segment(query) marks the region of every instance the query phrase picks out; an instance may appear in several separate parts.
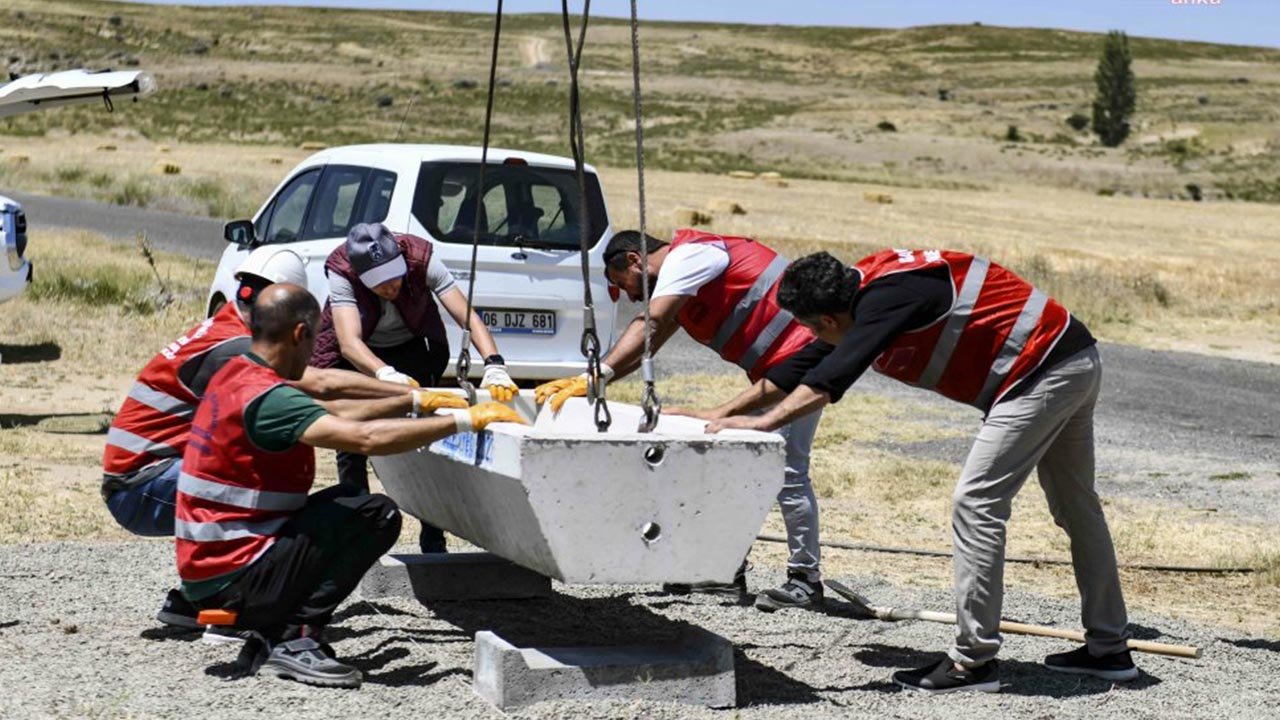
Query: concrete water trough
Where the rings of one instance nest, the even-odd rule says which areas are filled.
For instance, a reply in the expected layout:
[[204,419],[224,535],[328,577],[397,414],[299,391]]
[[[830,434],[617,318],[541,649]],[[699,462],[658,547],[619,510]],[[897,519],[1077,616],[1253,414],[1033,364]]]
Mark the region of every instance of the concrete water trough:
[[642,412],[638,406],[609,402],[614,422],[607,433],[597,432],[590,403],[584,398],[571,399],[557,416],[546,405],[539,412],[527,391],[512,403],[533,425],[498,424],[480,433],[458,434],[419,450],[373,459],[373,467],[388,493],[405,511],[512,562],[563,582],[578,584],[644,584],[668,582],[729,581],[749,549],[783,482],[784,442],[775,434],[733,430],[707,436],[703,420],[664,415],[654,433],[636,432]]

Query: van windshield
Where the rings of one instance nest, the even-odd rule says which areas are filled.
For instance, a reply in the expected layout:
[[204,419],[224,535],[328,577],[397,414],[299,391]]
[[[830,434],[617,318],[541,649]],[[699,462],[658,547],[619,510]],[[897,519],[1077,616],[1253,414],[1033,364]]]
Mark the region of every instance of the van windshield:
[[[479,162],[423,162],[416,187],[412,213],[437,241],[470,245],[474,238],[475,213],[480,204],[481,245],[575,250],[580,247],[580,224],[584,215],[574,170],[555,169],[509,164],[489,164],[486,170],[484,193],[477,193]],[[594,246],[606,231],[607,219],[598,178],[590,173],[586,174],[590,243]]]

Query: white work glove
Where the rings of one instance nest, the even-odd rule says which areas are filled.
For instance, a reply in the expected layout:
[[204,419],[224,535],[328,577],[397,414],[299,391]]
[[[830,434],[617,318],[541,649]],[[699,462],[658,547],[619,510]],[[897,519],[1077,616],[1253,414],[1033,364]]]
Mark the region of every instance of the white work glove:
[[480,388],[489,391],[492,399],[499,402],[507,402],[517,396],[519,391],[517,386],[511,378],[505,364],[501,361],[500,356],[490,356],[499,358],[497,362],[486,362]]
[[384,365],[375,372],[376,378],[381,381],[395,383],[413,387],[419,387],[418,382],[411,377],[398,371],[393,367],[389,365]]

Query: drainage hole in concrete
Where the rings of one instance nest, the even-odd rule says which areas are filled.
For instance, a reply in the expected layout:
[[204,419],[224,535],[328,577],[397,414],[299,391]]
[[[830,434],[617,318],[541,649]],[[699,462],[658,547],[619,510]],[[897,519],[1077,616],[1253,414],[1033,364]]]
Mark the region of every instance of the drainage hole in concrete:
[[648,522],[641,528],[642,538],[646,544],[654,543],[660,539],[662,530],[659,524],[652,522]]
[[663,460],[665,456],[665,448],[661,445],[653,445],[645,449],[643,456],[645,461],[653,467],[657,467]]

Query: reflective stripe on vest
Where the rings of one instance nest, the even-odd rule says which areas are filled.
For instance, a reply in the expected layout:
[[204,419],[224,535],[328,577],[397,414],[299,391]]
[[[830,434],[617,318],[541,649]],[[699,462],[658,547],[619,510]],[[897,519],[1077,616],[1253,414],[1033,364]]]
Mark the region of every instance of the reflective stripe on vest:
[[956,298],[955,305],[942,330],[928,364],[917,382],[918,386],[927,389],[933,389],[941,379],[968,322],[983,286],[990,264],[988,259],[974,256],[962,286]]
[[178,491],[187,495],[222,504],[248,509],[267,511],[290,511],[297,510],[305,506],[307,493],[292,493],[257,490],[238,486],[234,486],[193,476],[182,471],[179,475]]
[[1038,289],[1033,289],[999,353],[984,384],[977,401],[983,406],[988,406],[994,401],[996,393],[1000,388],[1039,322],[1049,299],[1047,295]]
[[175,518],[175,538],[199,543],[228,541],[252,537],[269,537],[276,534],[290,518],[283,517],[266,520],[256,521],[230,520],[222,522],[194,522]]
[[191,404],[155,389],[141,382],[135,382],[127,396],[144,405],[163,413],[188,420],[193,416],[195,409]]
[[[789,265],[789,261],[779,254],[769,264],[739,301],[728,318],[721,324],[710,346],[719,354],[725,347],[751,315],[756,305],[765,298]],[[745,363],[746,355],[739,362],[740,366],[748,368],[754,365],[755,360],[772,344],[772,339],[753,354],[755,358],[749,363]],[[786,315],[786,319],[774,334],[773,339],[791,321],[791,315],[785,311],[780,311],[779,316]],[[747,355],[752,355],[759,342],[758,338],[747,351]],[[768,325],[771,330],[777,317]]]
[[147,453],[160,458],[173,457],[179,455],[178,450],[166,444],[152,441],[146,438],[114,426],[107,431],[107,444],[115,446],[134,453]]

